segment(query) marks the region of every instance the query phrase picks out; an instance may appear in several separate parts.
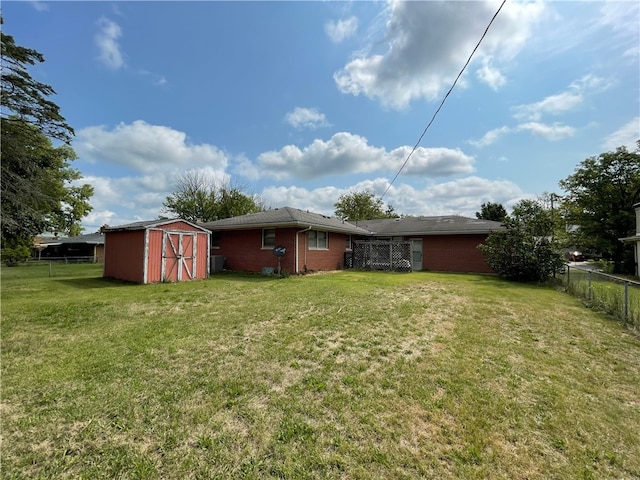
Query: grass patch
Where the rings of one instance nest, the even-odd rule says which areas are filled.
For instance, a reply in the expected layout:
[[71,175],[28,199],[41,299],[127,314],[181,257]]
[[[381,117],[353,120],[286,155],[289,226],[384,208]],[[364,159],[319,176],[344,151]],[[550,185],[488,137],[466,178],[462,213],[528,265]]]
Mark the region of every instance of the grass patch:
[[419,272],[408,274],[342,271],[330,274],[276,279],[259,276],[219,275],[204,281],[140,286],[101,279],[99,265],[60,266],[53,278],[42,268],[2,268],[2,478],[441,478],[640,478],[640,370],[637,365],[640,341],[621,326],[584,307],[574,297],[546,288],[509,283],[493,277]]

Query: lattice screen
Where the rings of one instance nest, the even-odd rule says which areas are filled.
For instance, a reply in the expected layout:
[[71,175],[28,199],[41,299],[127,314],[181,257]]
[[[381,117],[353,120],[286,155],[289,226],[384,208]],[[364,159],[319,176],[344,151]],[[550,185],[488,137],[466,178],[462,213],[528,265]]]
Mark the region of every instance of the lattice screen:
[[392,271],[402,271],[407,272],[411,271],[411,242],[407,241],[355,241],[353,244],[352,257],[344,263],[349,267],[357,269]]

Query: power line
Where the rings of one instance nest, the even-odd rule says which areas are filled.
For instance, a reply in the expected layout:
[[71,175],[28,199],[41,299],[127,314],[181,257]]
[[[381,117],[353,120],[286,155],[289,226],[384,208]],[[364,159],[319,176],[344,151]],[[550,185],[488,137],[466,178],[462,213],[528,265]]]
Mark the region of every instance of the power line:
[[492,24],[507,1],[503,0],[501,4],[491,19],[480,39],[471,53],[466,62],[458,74],[452,85],[442,100],[440,104],[409,154],[404,162],[380,198],[383,199],[395,181],[407,164],[409,160],[420,144],[423,138],[439,113],[448,97],[451,93],[456,85],[459,79],[469,64],[475,53],[487,34]]

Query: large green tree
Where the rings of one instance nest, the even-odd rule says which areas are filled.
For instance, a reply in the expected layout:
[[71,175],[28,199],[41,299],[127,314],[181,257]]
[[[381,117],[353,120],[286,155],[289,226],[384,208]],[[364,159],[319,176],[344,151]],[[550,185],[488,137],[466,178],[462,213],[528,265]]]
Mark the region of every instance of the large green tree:
[[252,213],[256,213],[264,210],[261,200],[255,195],[251,196],[244,193],[240,187],[233,186],[228,182],[218,182],[213,178],[196,171],[187,171],[176,178],[174,192],[167,197],[163,203],[163,211],[192,222],[207,222]]
[[369,191],[359,191],[341,195],[335,205],[335,215],[340,218],[351,221],[355,221],[387,218],[398,218],[399,216],[391,205],[385,206],[382,200]]
[[553,234],[554,222],[550,211],[544,208],[541,202],[532,200],[523,200],[514,206],[512,213],[503,220],[504,230],[491,233],[487,238],[484,244],[479,246],[480,250],[487,256],[487,262],[496,273],[505,278],[520,281],[544,281],[564,264],[564,260],[557,246],[553,240]]
[[624,271],[625,245],[618,239],[635,234],[635,217],[633,205],[640,202],[640,140],[635,151],[631,152],[624,147],[586,159],[579,164],[574,173],[558,183],[566,191],[561,208],[567,224],[577,227],[574,232],[575,243],[581,248],[599,252],[614,262],[615,271],[620,272]]
[[[0,68],[2,94],[0,98],[1,113],[2,147],[0,158],[2,179],[0,193],[2,208],[2,246],[29,245],[34,236],[46,230],[55,230],[69,234],[79,233],[79,220],[91,210],[88,200],[93,193],[91,185],[75,185],[82,175],[70,167],[70,162],[76,158],[69,144],[74,132],[60,113],[58,106],[48,98],[55,93],[52,87],[37,81],[28,73],[28,67],[44,61],[43,56],[37,51],[17,45],[11,36],[0,31],[2,62]],[[59,145],[55,147],[52,141],[56,141]]]
[[490,202],[486,202],[481,205],[481,210],[475,214],[476,218],[480,219],[496,221],[502,221],[506,218],[508,214],[506,210],[502,204]]

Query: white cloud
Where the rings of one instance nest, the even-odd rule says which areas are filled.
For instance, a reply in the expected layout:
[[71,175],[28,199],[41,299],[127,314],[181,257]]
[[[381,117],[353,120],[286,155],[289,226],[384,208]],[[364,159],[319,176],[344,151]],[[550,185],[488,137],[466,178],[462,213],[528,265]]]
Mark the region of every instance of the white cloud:
[[571,83],[567,90],[558,94],[548,96],[542,100],[529,104],[520,105],[513,108],[513,117],[519,120],[527,120],[536,121],[540,120],[543,115],[553,115],[558,116],[575,109],[578,106],[583,103],[587,96],[599,93],[611,87],[613,84],[611,80],[589,74]]
[[[279,150],[262,153],[257,160],[257,164],[264,174],[277,179],[292,178],[310,179],[330,175],[384,171],[395,171],[400,168],[410,151],[409,147],[400,147],[388,152],[382,147],[375,147],[368,144],[367,139],[361,136],[345,132],[338,132],[327,141],[317,139],[302,149],[294,145],[288,145]],[[474,159],[457,149],[419,147],[409,161],[403,173],[409,175],[442,176],[473,172]]]
[[107,67],[114,70],[120,69],[125,66],[124,56],[118,41],[122,34],[120,26],[114,22],[104,17],[98,21],[99,31],[95,36],[95,40],[100,52],[98,59]]
[[[378,43],[373,42],[368,52],[358,54],[346,65],[333,75],[339,91],[347,94],[362,95],[379,100],[383,105],[394,108],[404,108],[414,99],[434,100],[445,88],[449,87],[475,46],[496,10],[497,4],[493,2],[406,2],[390,0],[387,11],[388,17],[384,39],[385,51],[374,51]],[[544,4],[540,2],[508,2],[500,13],[477,54],[485,66],[479,73],[482,80],[497,88],[505,82],[498,65],[512,60],[525,45],[533,26],[544,10]]]
[[285,121],[295,128],[302,128],[317,129],[317,128],[330,126],[326,119],[325,115],[320,112],[315,108],[308,108],[296,107],[293,111],[289,112],[285,115]]
[[[475,161],[473,157],[466,154],[459,149],[439,148],[430,148],[418,147],[410,158],[402,172],[403,175],[426,176],[445,176],[469,173],[473,171]],[[388,156],[391,164],[398,167],[402,165],[411,151],[411,147],[403,146],[390,151]]]
[[227,156],[214,146],[207,144],[193,145],[188,143],[186,134],[165,126],[151,125],[139,120],[129,124],[120,123],[112,130],[108,130],[104,126],[88,127],[78,131],[74,147],[79,157],[88,162],[103,162],[108,164],[123,165],[134,171],[145,173],[152,173],[161,169],[211,167],[218,175],[223,175],[228,163]]
[[636,117],[605,138],[604,147],[610,151],[612,151],[621,146],[625,146],[630,151],[636,151],[636,143],[640,138],[640,117]]
[[618,1],[616,2],[603,2],[600,11],[601,14],[598,20],[599,25],[611,28],[616,35],[626,38],[632,41],[635,39],[637,43],[638,31],[638,20],[640,13],[640,5],[635,1]]
[[486,84],[495,91],[499,90],[503,86],[506,84],[506,79],[502,73],[487,62],[485,62],[482,67],[477,70],[476,72],[479,79]]
[[501,137],[507,134],[512,132],[512,128],[505,126],[504,126],[491,130],[485,133],[483,137],[479,140],[470,140],[469,143],[474,146],[480,148],[490,145],[497,141]]
[[526,122],[513,127],[504,126],[489,131],[479,140],[470,140],[469,143],[478,148],[482,148],[490,145],[494,143],[504,136],[510,134],[518,132],[529,132],[550,141],[556,141],[573,136],[577,130],[571,126],[555,123],[550,125],[538,122]]
[[582,95],[578,93],[565,92],[558,94],[549,96],[540,101],[531,104],[521,105],[514,108],[513,115],[516,119],[523,120],[539,120],[543,114],[559,115],[573,109],[583,101]]
[[[444,183],[431,185],[422,189],[406,184],[394,184],[383,199],[386,205],[392,205],[397,213],[413,215],[445,215],[458,214],[475,218],[475,212],[480,210],[481,203],[489,201],[501,203],[507,207],[528,196],[515,183],[504,180],[491,180],[473,176]],[[329,186],[311,190],[294,186],[288,187],[271,187],[264,190],[261,195],[267,205],[275,208],[287,205],[327,215],[334,215],[335,205],[341,195],[356,191],[369,191],[379,197],[384,193],[390,182],[386,178],[369,179],[344,188]]]
[[324,27],[325,32],[332,42],[336,43],[340,43],[347,38],[355,35],[358,27],[358,19],[353,16],[347,19],[327,22]]
[[556,123],[549,125],[537,122],[529,122],[518,125],[517,130],[520,131],[528,131],[547,140],[554,141],[560,140],[575,135],[575,128],[569,126]]
[[48,11],[49,7],[45,2],[36,0],[29,0],[29,3],[33,6],[36,11],[41,12]]

